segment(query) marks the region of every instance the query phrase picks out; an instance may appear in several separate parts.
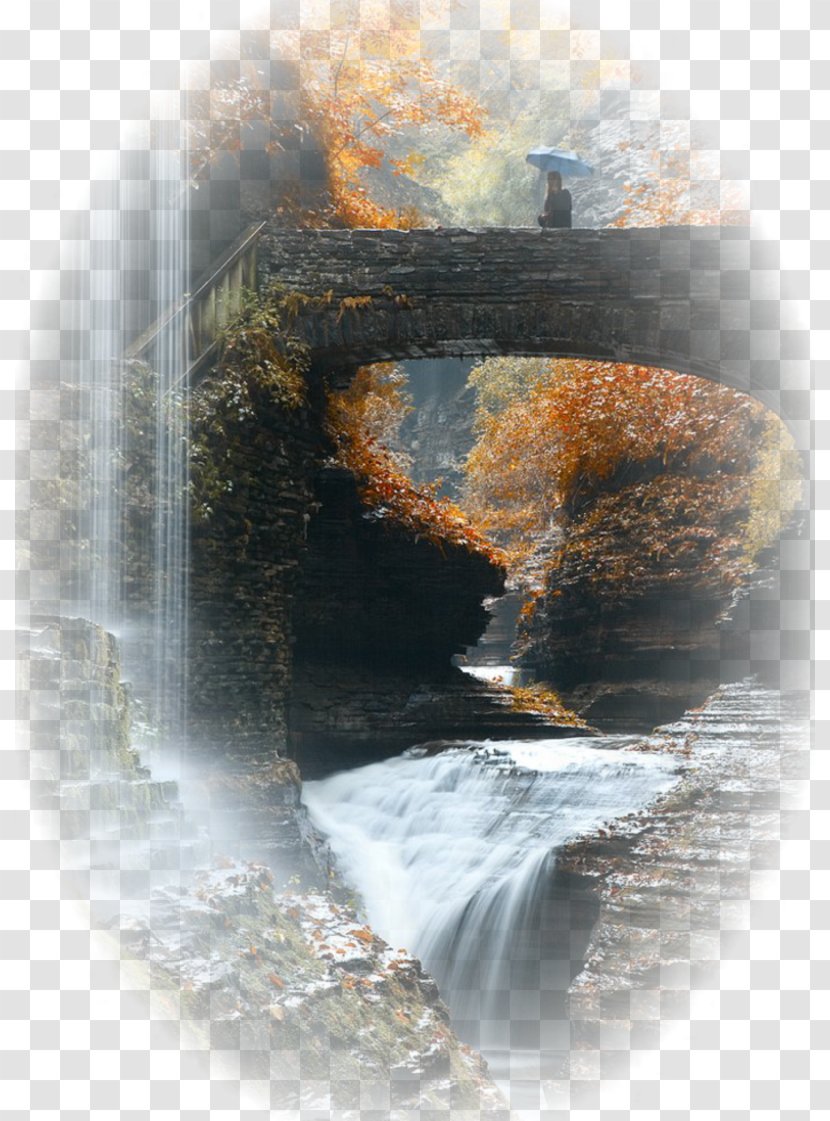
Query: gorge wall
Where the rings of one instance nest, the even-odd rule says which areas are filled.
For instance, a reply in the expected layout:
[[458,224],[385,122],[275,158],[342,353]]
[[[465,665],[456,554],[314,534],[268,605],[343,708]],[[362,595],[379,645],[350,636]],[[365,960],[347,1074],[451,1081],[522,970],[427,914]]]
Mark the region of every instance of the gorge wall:
[[189,684],[191,741],[228,758],[265,758],[291,753],[307,774],[356,761],[359,753],[388,754],[425,740],[486,734],[511,735],[520,727],[537,736],[549,725],[533,713],[512,711],[509,695],[471,680],[450,665],[452,657],[477,640],[489,620],[482,601],[503,591],[504,572],[483,554],[435,535],[422,536],[363,505],[353,475],[332,465],[323,423],[324,388],[319,380],[310,386],[307,405],[294,411],[279,405],[265,392],[253,391],[251,408],[210,412],[193,434],[211,465],[209,506],[194,526],[191,550],[191,602]]
[[[408,952],[391,948],[357,914],[329,866],[320,866],[306,843],[293,853],[301,863],[271,863],[267,836],[257,837],[259,819],[271,805],[267,823],[271,843],[288,829],[302,834],[299,786],[291,764],[247,771],[247,783],[229,782],[223,792],[237,813],[231,829],[222,828],[220,786],[205,775],[184,785],[156,779],[134,746],[129,689],[122,680],[118,646],[111,635],[83,619],[38,617],[16,635],[22,706],[26,705],[28,750],[8,753],[18,774],[28,775],[37,832],[36,867],[61,898],[38,892],[39,928],[53,933],[65,958],[68,946],[58,938],[68,918],[75,935],[72,950],[95,989],[122,989],[135,1016],[153,1009],[154,1037],[130,1053],[149,1071],[152,1054],[159,1049],[209,1095],[218,1073],[262,1111],[362,1111],[368,1100],[403,1114],[451,1118],[462,1108],[493,1121],[505,1121],[509,1113],[481,1058],[455,1036],[435,982]],[[77,1063],[102,1062],[114,1021],[104,1019],[100,1001],[93,1006],[91,1048],[81,1039],[74,1051]],[[32,965],[37,988],[60,1003],[59,963],[48,956]],[[291,813],[285,821],[275,809],[290,804]],[[81,903],[77,913],[66,909],[72,897]],[[240,857],[240,845],[247,847],[259,856]]]
[[644,731],[678,719],[687,709],[699,706],[720,684],[755,677],[773,688],[779,684],[781,650],[779,605],[782,594],[796,590],[796,583],[778,570],[776,550],[769,550],[757,569],[739,588],[722,594],[700,583],[680,590],[668,583],[644,598],[628,598],[624,591],[600,599],[569,589],[554,578],[529,619],[521,622],[518,646],[520,664],[536,678],[553,682],[565,702],[585,719],[605,731]]
[[276,403],[264,391],[255,395],[250,415],[226,415],[223,430],[217,435],[208,427],[195,437],[203,441],[221,476],[207,512],[193,525],[190,570],[191,605],[189,678],[190,734],[194,742],[226,752],[283,754],[287,736],[287,708],[292,682],[292,607],[306,547],[316,467],[322,455],[323,438],[312,407],[290,411]]

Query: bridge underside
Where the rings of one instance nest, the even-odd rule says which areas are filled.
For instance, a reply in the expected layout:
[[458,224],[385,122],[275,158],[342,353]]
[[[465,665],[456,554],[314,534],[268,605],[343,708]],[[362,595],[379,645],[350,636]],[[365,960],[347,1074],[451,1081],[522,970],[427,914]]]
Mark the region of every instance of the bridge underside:
[[700,376],[754,395],[786,421],[802,451],[809,448],[809,379],[805,332],[787,328],[781,321],[775,262],[760,251],[769,246],[750,240],[748,230],[701,227],[623,230],[434,230],[274,231],[264,237],[264,272],[287,288],[317,298],[299,311],[294,328],[309,346],[315,368],[337,374],[371,362],[457,356],[543,355],[638,363]]

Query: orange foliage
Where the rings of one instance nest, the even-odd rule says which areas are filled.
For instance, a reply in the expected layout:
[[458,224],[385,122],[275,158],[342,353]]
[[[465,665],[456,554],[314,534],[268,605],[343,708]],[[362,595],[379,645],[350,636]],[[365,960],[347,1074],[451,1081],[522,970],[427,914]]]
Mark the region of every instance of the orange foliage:
[[557,519],[582,508],[604,488],[641,480],[644,473],[750,474],[751,437],[763,426],[764,408],[750,397],[702,379],[648,367],[587,361],[549,360],[549,378],[502,412],[484,419],[478,442],[469,457],[467,467],[467,508],[486,527],[526,536],[546,529]]
[[[351,227],[410,227],[420,221],[416,211],[393,211],[372,201],[361,181],[362,169],[380,167],[386,157],[383,142],[400,135],[409,127],[429,129],[441,126],[462,132],[472,138],[483,134],[483,109],[473,97],[438,77],[431,63],[421,60],[348,58],[348,39],[341,59],[331,59],[316,77],[303,84],[304,113],[322,144],[327,167],[333,219]],[[387,159],[394,172],[407,175],[417,167],[417,155],[410,154],[400,159]]]
[[406,388],[408,380],[406,373],[393,363],[378,363],[359,368],[348,388],[331,397],[328,417],[343,429],[356,433],[384,448],[397,466],[402,469],[409,466],[410,458],[397,448],[393,450],[403,418],[412,410],[411,397]]
[[401,527],[418,539],[425,539],[440,549],[447,545],[463,548],[484,556],[495,564],[504,564],[504,554],[473,528],[465,514],[449,500],[436,498],[437,486],[415,486],[402,469],[400,454],[393,453],[381,440],[392,438],[408,405],[402,394],[401,382],[388,365],[362,368],[349,390],[328,395],[327,430],[335,449],[334,462],[350,471],[356,478],[362,501],[373,515]]
[[555,720],[557,724],[583,728],[588,727],[585,721],[574,712],[566,707],[557,693],[545,685],[535,684],[527,686],[508,686],[511,707],[514,711],[538,713]]
[[[386,146],[410,129],[425,132],[445,127],[473,138],[482,135],[484,110],[474,97],[439,76],[433,63],[421,58],[417,17],[401,3],[384,12],[385,4],[361,4],[360,10],[338,19],[330,31],[304,30],[298,34],[284,32],[275,36],[272,55],[294,73],[295,87],[289,96],[262,86],[263,78],[252,63],[242,62],[238,79],[216,83],[207,93],[191,94],[188,116],[188,153],[193,181],[208,178],[211,165],[227,154],[236,159],[249,144],[271,155],[296,146],[297,130],[310,129],[325,159],[330,204],[325,212],[302,211],[288,187],[278,209],[302,224],[409,228],[422,220],[412,207],[393,210],[374,203],[362,181],[362,170],[388,164],[396,175],[416,174],[422,158],[415,151],[393,158]],[[292,106],[286,117],[286,101]]]

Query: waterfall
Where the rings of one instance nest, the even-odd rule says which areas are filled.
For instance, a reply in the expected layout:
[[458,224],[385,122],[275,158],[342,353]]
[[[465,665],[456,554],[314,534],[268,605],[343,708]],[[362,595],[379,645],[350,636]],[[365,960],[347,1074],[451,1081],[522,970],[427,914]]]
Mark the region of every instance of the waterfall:
[[[168,735],[182,741],[186,735],[187,703],[186,672],[187,650],[189,533],[188,528],[188,447],[183,378],[189,359],[185,316],[174,316],[163,332],[156,353],[159,381],[156,409],[156,494],[154,528],[155,564],[154,597],[155,636],[152,693],[154,711]],[[156,257],[153,273],[158,279],[156,299],[161,312],[178,304],[188,287],[189,267],[187,211],[188,190],[182,190],[183,166],[182,154],[171,136],[151,153],[151,177],[156,196],[152,210],[156,218],[153,241]],[[179,130],[178,122],[167,125],[168,131]]]
[[564,922],[552,893],[557,847],[647,803],[676,782],[677,762],[664,756],[623,751],[627,737],[604,737],[599,748],[579,738],[475,745],[451,749],[431,757],[414,750],[403,756],[304,784],[304,798],[315,824],[327,837],[347,880],[359,891],[372,927],[394,945],[410,949],[437,979],[460,1034],[485,1049],[508,1047],[522,992],[536,994],[537,1007],[540,986],[563,993],[571,976],[559,982],[559,955],[569,956],[568,944],[554,946],[553,930]]
[[[153,401],[143,401],[150,413],[149,425],[136,425],[129,412],[135,405],[136,364],[123,361],[126,348],[135,337],[181,301],[189,286],[188,202],[187,173],[178,120],[153,121],[147,146],[120,153],[109,182],[98,183],[90,204],[90,313],[88,353],[77,353],[78,420],[85,457],[79,481],[85,517],[77,529],[76,566],[86,577],[76,588],[72,609],[119,635],[126,671],[167,742],[178,745],[185,737],[188,592],[188,446],[184,388],[179,385],[189,359],[184,316],[173,316],[159,335],[151,355]],[[133,484],[137,471],[144,471],[144,522],[139,529]]]

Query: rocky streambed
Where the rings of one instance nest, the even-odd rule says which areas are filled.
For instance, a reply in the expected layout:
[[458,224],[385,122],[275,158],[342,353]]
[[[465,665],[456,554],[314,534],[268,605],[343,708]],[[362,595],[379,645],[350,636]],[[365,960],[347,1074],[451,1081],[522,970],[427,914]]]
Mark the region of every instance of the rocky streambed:
[[[63,888],[89,900],[93,929],[107,930],[137,987],[150,992],[156,1011],[178,1025],[206,1080],[218,1054],[231,1058],[229,1078],[261,1109],[345,1119],[478,1115],[496,1120],[516,1111],[590,1106],[602,1078],[629,1078],[632,1055],[658,1048],[664,1019],[690,1020],[690,989],[709,983],[732,939],[740,950],[761,874],[776,867],[777,843],[802,778],[807,738],[804,698],[745,682],[723,686],[698,710],[648,736],[443,744],[332,778],[370,797],[375,811],[391,796],[390,828],[409,833],[414,848],[384,889],[382,865],[361,850],[358,834],[344,835],[350,860],[337,859],[306,817],[296,765],[287,760],[227,756],[219,765],[184,768],[178,780],[148,770],[129,742],[129,692],[122,683],[113,639],[81,620],[45,620],[28,635],[25,653],[34,735],[30,764],[37,811],[52,818]],[[375,905],[391,893],[410,920],[401,938]],[[426,859],[421,888],[405,878],[415,859]],[[374,784],[360,774],[385,768],[398,779]],[[457,832],[442,841],[442,812]],[[370,892],[357,874],[361,868],[375,879]],[[332,812],[350,802],[340,791]],[[467,819],[449,800],[458,793]]]
[[617,1063],[627,1069],[627,1051],[657,1046],[661,1018],[690,1020],[689,990],[717,986],[720,960],[747,956],[747,932],[763,906],[777,907],[777,892],[769,893],[770,878],[779,867],[779,842],[786,836],[788,820],[801,803],[808,771],[809,713],[806,694],[780,692],[746,681],[723,686],[699,709],[641,741],[636,749],[670,754],[683,761],[679,782],[643,811],[627,815],[596,834],[563,847],[557,860],[560,873],[579,877],[598,903],[598,914],[582,964],[568,991],[572,1041],[568,1078],[582,1080],[613,1073],[599,1041],[612,1025],[616,1032]]
[[[701,708],[647,736],[603,737],[571,742],[445,745],[443,760],[431,753],[377,764],[312,785],[307,793],[315,820],[331,838],[347,878],[363,892],[371,922],[383,933],[403,922],[404,938],[437,977],[459,1033],[479,1047],[517,1110],[594,1105],[600,1079],[630,1077],[632,1054],[659,1050],[663,1020],[689,1020],[692,987],[709,984],[732,940],[743,950],[762,870],[775,868],[781,828],[803,773],[808,729],[803,694],[783,694],[748,680],[719,688]],[[401,908],[390,904],[387,880],[406,895]],[[422,885],[406,893],[398,881]]]
[[505,1105],[480,1056],[457,1040],[436,985],[407,950],[393,948],[376,935],[346,902],[339,902],[330,891],[275,890],[274,876],[265,865],[227,860],[197,873],[187,888],[157,899],[151,921],[134,921],[120,932],[124,952],[148,967],[150,983],[195,1040],[198,1047],[237,1052],[244,1061],[244,1080],[260,1084],[251,1089],[252,1104],[276,1110],[327,1110],[319,1116],[362,1119],[373,1115],[404,1119],[423,1111],[472,1110],[494,1120],[508,1117]]

